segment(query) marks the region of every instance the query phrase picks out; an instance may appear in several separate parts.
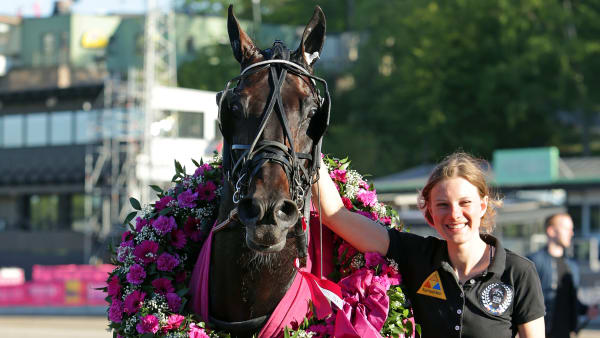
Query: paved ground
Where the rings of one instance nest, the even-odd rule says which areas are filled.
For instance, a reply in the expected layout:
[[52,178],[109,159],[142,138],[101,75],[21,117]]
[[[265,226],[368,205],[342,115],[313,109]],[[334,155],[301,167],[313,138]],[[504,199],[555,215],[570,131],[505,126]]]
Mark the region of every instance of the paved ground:
[[37,338],[41,337],[50,338],[111,338],[113,335],[106,330],[108,323],[106,317],[59,316],[61,317],[43,316],[0,316],[0,336],[4,338]]
[[[3,338],[37,338],[41,337],[48,338],[110,338],[113,336],[106,329],[107,325],[107,321],[105,317],[63,316],[56,317],[50,316],[0,316],[0,336]],[[594,325],[584,330],[579,334],[578,338],[600,338],[600,324],[593,323]]]

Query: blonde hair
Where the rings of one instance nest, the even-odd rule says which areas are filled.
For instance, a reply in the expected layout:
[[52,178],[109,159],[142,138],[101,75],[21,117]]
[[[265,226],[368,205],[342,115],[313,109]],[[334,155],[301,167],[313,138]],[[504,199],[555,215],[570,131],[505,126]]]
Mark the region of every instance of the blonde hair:
[[486,179],[486,174],[489,170],[489,165],[486,161],[475,158],[469,154],[462,152],[456,152],[446,157],[441,163],[436,166],[430,175],[426,184],[423,189],[419,191],[418,204],[419,207],[428,221],[432,223],[433,220],[429,210],[430,197],[431,191],[435,185],[441,181],[452,178],[461,177],[469,182],[477,188],[481,199],[488,195],[488,204],[487,209],[481,221],[481,228],[484,233],[492,233],[495,223],[496,209],[502,206],[502,202],[489,186]]

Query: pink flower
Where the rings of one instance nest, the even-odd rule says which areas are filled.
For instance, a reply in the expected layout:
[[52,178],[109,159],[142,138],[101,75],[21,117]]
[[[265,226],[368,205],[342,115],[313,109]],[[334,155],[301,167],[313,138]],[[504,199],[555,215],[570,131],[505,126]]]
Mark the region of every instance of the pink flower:
[[377,199],[376,192],[362,189],[361,188],[357,194],[357,200],[361,202],[364,206],[369,207],[374,206],[376,202],[377,204]]
[[121,288],[120,282],[118,277],[117,275],[113,275],[109,280],[107,287],[108,295],[114,298],[114,297],[119,296]]
[[175,293],[167,293],[166,295],[168,306],[169,304],[169,309],[173,312],[178,312],[178,311],[181,306],[181,298]]
[[341,261],[342,264],[345,264],[347,262],[358,253],[358,250],[357,250],[352,246],[348,243],[344,241],[338,248],[338,256]]
[[382,255],[378,253],[374,252],[366,252],[365,254],[364,252],[365,262],[367,267],[372,268],[376,267],[376,266],[385,264],[386,262]]
[[209,338],[209,337],[204,330],[204,329],[198,326],[194,323],[190,323],[189,327],[190,329],[189,334],[189,338]]
[[197,168],[194,173],[193,176],[196,177],[200,176],[204,176],[205,172],[212,170],[212,166],[210,164],[206,163]]
[[152,225],[153,227],[159,235],[164,235],[168,233],[177,227],[176,222],[174,217],[161,215],[157,219],[153,220]]
[[144,227],[150,224],[150,220],[144,218],[138,217],[136,217],[136,232],[140,232],[142,229]]
[[175,290],[170,280],[166,278],[159,278],[154,280],[153,280],[151,284],[155,289],[157,293],[165,295],[165,294],[174,292]]
[[373,212],[369,212],[360,210],[357,210],[356,213],[360,214],[368,218],[373,220],[377,220],[377,214]]
[[390,265],[384,265],[382,268],[382,274],[383,274],[387,275],[389,280],[390,280],[391,285],[399,285],[401,282],[401,276],[397,270],[397,269]]
[[177,198],[178,204],[180,208],[191,208],[195,207],[196,203],[195,202],[198,197],[198,192],[193,193],[190,189],[189,189],[179,194]]
[[119,323],[122,321],[123,309],[123,302],[122,302],[118,299],[113,299],[113,300],[110,307],[108,311],[108,317],[110,321],[115,323]]
[[179,314],[173,314],[168,317],[167,322],[167,324],[162,328],[166,331],[173,329],[179,329],[181,325],[185,319],[185,317]]
[[166,208],[170,202],[176,200],[171,196],[167,195],[163,197],[160,200],[155,203],[155,207],[157,211],[159,211]]
[[354,207],[351,200],[349,198],[342,196],[342,201],[346,209],[351,210],[355,209],[354,208]]
[[334,180],[336,180],[340,182],[345,184],[347,182],[346,177],[346,170],[340,169],[336,169],[330,172],[330,177]]
[[138,285],[142,283],[146,276],[146,274],[145,270],[142,266],[138,264],[134,264],[134,265],[130,267],[129,271],[126,276],[127,281],[131,283],[131,284]]
[[215,189],[216,191],[216,186],[213,181],[207,181],[206,183],[200,186],[198,186],[197,190],[198,194],[198,198],[201,200],[208,201],[212,201],[216,196]]
[[200,230],[201,220],[189,216],[184,225],[184,233],[194,241],[197,242],[203,239],[204,235],[202,231]]
[[141,307],[146,295],[146,293],[139,290],[135,290],[130,294],[126,297],[124,304],[124,311],[131,315],[137,312]]
[[161,254],[158,259],[157,262],[157,269],[160,271],[172,271],[175,267],[179,265],[179,261],[177,258],[170,254],[165,252],[166,253]]
[[140,321],[136,326],[136,330],[141,334],[148,333],[154,333],[158,332],[160,326],[159,323],[158,318],[153,315],[147,315],[143,317],[142,317]]
[[185,246],[187,242],[186,235],[184,231],[177,229],[171,232],[171,245],[176,248],[179,249],[183,249]]
[[149,224],[150,224],[150,221],[146,219],[140,217],[136,217],[136,232],[140,232],[142,229],[144,227]]
[[125,231],[122,235],[122,240],[123,242],[127,240],[132,240],[133,238],[132,232],[130,231]]
[[146,264],[156,261],[156,254],[158,250],[158,243],[150,240],[145,240],[136,247],[133,252],[134,256],[138,259],[139,262]]

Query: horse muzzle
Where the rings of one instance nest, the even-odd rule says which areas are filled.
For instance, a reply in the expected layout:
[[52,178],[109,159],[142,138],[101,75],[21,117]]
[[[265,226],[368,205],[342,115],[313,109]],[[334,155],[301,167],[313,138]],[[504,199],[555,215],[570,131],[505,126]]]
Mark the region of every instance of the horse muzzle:
[[269,203],[256,198],[245,198],[238,204],[238,214],[239,220],[246,226],[246,244],[253,250],[267,253],[280,251],[285,245],[288,232],[298,221],[300,215],[296,203],[288,199],[280,199],[274,202]]

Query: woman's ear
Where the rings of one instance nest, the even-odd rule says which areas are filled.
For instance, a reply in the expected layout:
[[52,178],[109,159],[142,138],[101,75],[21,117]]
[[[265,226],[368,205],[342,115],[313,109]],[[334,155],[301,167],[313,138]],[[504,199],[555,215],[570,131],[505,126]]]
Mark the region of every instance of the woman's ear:
[[481,216],[479,217],[483,218],[486,213],[489,201],[489,198],[486,194],[481,200]]
[[435,227],[434,224],[433,219],[430,212],[428,205],[424,210],[423,213],[425,219],[429,225],[429,226],[434,227]]

